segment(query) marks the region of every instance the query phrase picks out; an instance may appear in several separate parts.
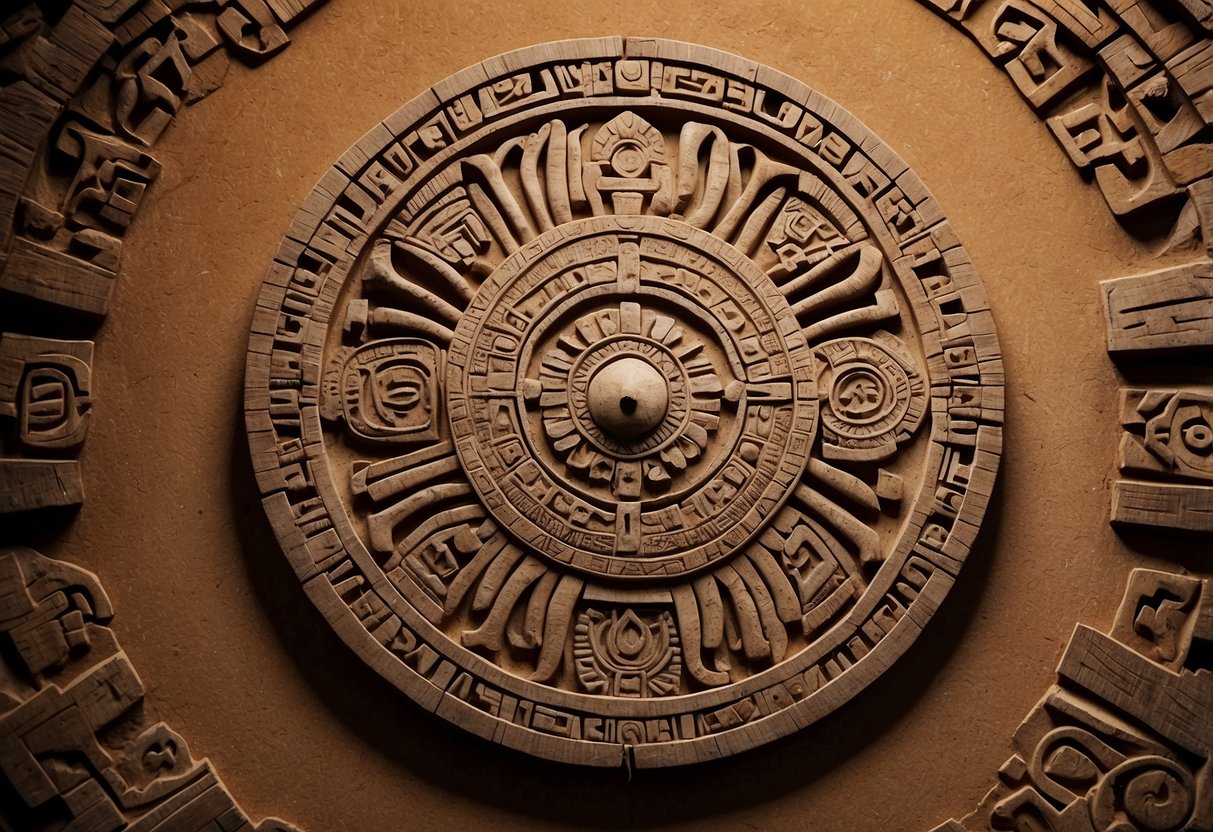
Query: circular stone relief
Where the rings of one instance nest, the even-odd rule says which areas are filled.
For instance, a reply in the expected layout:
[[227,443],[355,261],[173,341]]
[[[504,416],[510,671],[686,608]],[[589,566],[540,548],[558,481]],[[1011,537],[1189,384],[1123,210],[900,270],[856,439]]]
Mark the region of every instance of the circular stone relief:
[[720,757],[778,738],[823,716],[857,693],[910,646],[949,589],[971,546],[992,488],[1001,446],[1002,368],[991,316],[972,265],[931,196],[897,156],[837,105],[776,71],[705,48],[665,41],[609,39],[548,44],[498,57],[447,79],[379,124],[340,159],[304,203],[268,273],[256,310],[247,363],[246,418],[256,474],[275,533],[305,589],[338,633],[367,663],[421,705],[481,736],[542,757],[592,765],[668,766]]

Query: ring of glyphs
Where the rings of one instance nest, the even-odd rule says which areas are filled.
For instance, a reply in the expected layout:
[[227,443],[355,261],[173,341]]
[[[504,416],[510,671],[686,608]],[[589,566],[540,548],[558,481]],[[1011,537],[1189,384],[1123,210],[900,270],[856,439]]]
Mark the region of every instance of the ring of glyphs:
[[856,694],[908,648],[948,591],[970,548],[991,493],[1001,451],[1003,370],[991,315],[976,271],[926,187],[889,148],[829,99],[776,71],[700,46],[644,39],[557,42],[504,55],[455,75],[398,110],[355,145],[305,201],[267,275],[257,306],[246,367],[246,421],[257,477],[274,530],[308,596],[361,659],[426,708],[476,734],[541,757],[589,765],[669,766],[715,758],[759,745],[820,718]]

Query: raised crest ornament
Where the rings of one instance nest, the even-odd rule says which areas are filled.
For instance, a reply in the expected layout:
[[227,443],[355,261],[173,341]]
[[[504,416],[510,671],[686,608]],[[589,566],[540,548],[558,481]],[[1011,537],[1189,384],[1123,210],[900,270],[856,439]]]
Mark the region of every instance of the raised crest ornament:
[[541,757],[586,765],[653,767],[704,761],[754,747],[821,718],[859,692],[912,644],[951,587],[972,545],[991,493],[1001,450],[1003,370],[991,315],[975,270],[933,198],[897,155],[836,104],[778,72],[711,49],[663,40],[614,39],[558,42],[502,55],[441,82],[377,125],[338,162],[305,201],[268,273],[257,304],[246,369],[246,418],[255,469],[274,531],[306,592],[353,651],[420,705],[482,737]]

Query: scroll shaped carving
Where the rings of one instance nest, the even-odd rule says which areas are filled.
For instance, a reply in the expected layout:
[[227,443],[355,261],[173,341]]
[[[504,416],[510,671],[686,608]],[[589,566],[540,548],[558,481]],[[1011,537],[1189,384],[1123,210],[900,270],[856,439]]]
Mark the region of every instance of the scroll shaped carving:
[[[544,757],[596,765],[664,765],[710,758],[784,734],[853,694],[912,641],[964,562],[992,488],[1001,442],[1003,374],[992,319],[971,263],[922,183],[853,120],[791,80],[686,44],[611,39],[550,45],[465,72],[383,122],[328,173],[289,231],[292,242],[267,278],[250,342],[246,390],[250,447],[267,511],[294,570],[334,625],[372,637],[351,643],[364,659],[425,706],[479,734]],[[332,448],[358,455],[350,466]]]
[[30,337],[14,333],[0,334],[0,415],[14,419],[18,439],[23,445],[33,448],[61,449],[78,447],[85,440],[91,411],[91,367],[93,344],[86,341],[63,341]]
[[210,827],[249,832],[291,831],[294,827],[272,818],[255,825],[236,804],[207,760],[195,760],[185,739],[154,715],[143,685],[107,624],[114,615],[108,598],[94,575],[69,564],[44,557],[28,548],[0,548],[0,638],[5,641],[6,682],[0,692],[0,775],[11,798],[4,806],[4,821],[31,832],[65,828],[108,830],[169,830]]
[[313,2],[297,2],[290,0],[271,2],[264,0],[236,0],[225,5],[217,20],[218,28],[229,45],[245,59],[261,60],[276,54],[289,44],[289,39],[278,20],[288,21]]
[[81,225],[122,230],[128,226],[147,186],[159,174],[160,166],[153,158],[124,141],[69,123],[63,129],[56,144],[56,149],[72,160],[76,173],[68,186],[63,213],[72,217]]
[[115,70],[115,77],[118,83],[115,111],[115,124],[124,135],[145,145],[153,143],[169,124],[182,104],[182,96],[192,73],[185,53],[180,35],[175,31],[164,39],[149,37],[127,54]]
[[970,832],[1019,829],[1148,832],[1207,829],[1213,821],[1210,756],[1213,751],[1213,724],[1209,719],[1209,703],[1213,701],[1213,677],[1195,656],[1213,641],[1210,589],[1206,581],[1175,574],[1138,569],[1131,574],[1128,589],[1109,635],[1078,625],[1058,667],[1059,680],[1023,722],[1012,739],[1013,756],[999,770],[998,783],[968,817],[940,825],[934,832]]
[[827,459],[882,460],[893,454],[898,446],[911,438],[924,418],[927,404],[924,380],[907,348],[896,337],[878,331],[874,339],[841,339],[822,344],[817,353],[822,368],[819,380],[825,438],[822,451]]

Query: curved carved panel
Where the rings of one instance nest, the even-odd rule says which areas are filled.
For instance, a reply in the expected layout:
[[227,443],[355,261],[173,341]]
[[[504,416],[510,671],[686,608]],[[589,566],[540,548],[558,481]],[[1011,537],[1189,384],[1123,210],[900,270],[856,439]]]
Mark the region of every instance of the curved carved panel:
[[264,283],[249,344],[245,421],[266,510],[301,583],[336,630],[364,660],[423,706],[483,737],[544,757],[591,765],[671,766],[731,754],[788,733],[834,710],[907,649],[953,583],[986,508],[1000,456],[1003,377],[993,322],[974,270],[938,207],[897,155],[831,101],[775,71],[708,49],[665,41],[608,39],[557,43],[505,55],[451,77],[389,117],[341,159],[304,203]]
[[114,615],[109,599],[95,575],[65,562],[51,559],[24,547],[0,547],[0,642],[4,647],[0,681],[0,773],[7,797],[0,818],[6,829],[171,832],[187,829],[220,829],[235,832],[298,832],[294,826],[273,817],[254,824],[234,800],[207,759],[195,759],[185,739],[157,717],[141,680],[107,624]]
[[1108,635],[1081,624],[1075,630],[1058,666],[1059,684],[1049,690],[1012,737],[1013,755],[998,771],[998,783],[963,821],[950,820],[934,832],[993,832],[997,830],[1051,830],[1058,832],[1154,832],[1209,829],[1213,823],[1213,770],[1209,758],[1213,747],[1213,674],[1209,669],[1208,650],[1213,638],[1213,604],[1207,579],[1137,568],[1131,574],[1123,601]]

